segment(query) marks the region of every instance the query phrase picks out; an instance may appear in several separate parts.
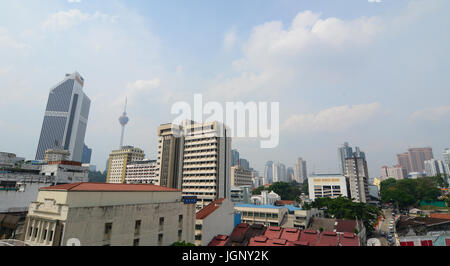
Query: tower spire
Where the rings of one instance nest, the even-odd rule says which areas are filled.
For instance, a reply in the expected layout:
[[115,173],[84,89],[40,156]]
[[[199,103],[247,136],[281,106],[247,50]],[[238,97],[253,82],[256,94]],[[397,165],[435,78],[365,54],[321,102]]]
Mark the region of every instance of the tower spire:
[[127,104],[127,96],[126,98],[125,105],[123,114],[122,115],[119,119],[119,121],[122,127],[121,137],[120,142],[120,150],[123,146],[123,143],[125,127],[129,121],[129,119],[126,112]]

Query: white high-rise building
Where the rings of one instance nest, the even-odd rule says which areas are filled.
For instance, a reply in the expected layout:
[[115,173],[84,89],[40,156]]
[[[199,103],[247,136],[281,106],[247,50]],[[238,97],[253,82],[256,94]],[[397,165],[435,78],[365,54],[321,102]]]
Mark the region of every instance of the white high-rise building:
[[275,164],[274,162],[272,167],[273,173],[273,181],[274,183],[279,182],[287,182],[287,172],[286,167],[284,164],[277,162]]
[[443,177],[447,175],[448,175],[448,166],[447,168],[443,161],[434,159],[432,159],[430,160],[424,161],[425,170],[426,176],[436,176],[439,174]]
[[71,74],[67,74],[64,80],[53,87],[50,91],[41,132],[35,159],[38,160],[44,160],[45,156],[45,152],[49,149],[61,149],[70,151],[70,161],[82,162],[82,157],[85,137],[91,101],[83,91],[84,81],[83,77],[77,72]]
[[349,183],[350,197],[356,201],[354,202],[359,202],[368,203],[370,198],[369,195],[369,176],[367,162],[364,158],[354,156],[346,159],[346,177]]
[[156,160],[141,160],[143,161],[130,162],[126,167],[126,171],[125,184],[150,184],[159,185],[157,177],[157,165]]
[[295,181],[298,183],[304,183],[307,178],[307,165],[306,161],[299,157],[294,167],[294,173]]
[[230,198],[231,182],[231,176],[230,172],[231,166],[231,138],[229,130],[226,126],[219,122],[197,123],[190,121],[184,121],[181,126],[184,133],[183,136],[184,140],[183,159],[182,190],[184,196],[196,196],[198,200],[197,205],[197,210],[201,210],[212,202],[221,198]]

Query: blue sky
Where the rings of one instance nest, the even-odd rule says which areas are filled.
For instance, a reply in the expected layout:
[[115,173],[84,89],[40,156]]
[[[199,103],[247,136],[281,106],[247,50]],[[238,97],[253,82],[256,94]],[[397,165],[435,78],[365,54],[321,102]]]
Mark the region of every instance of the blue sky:
[[410,146],[432,146],[436,158],[441,158],[442,150],[450,146],[448,135],[450,118],[449,91],[450,55],[450,18],[446,15],[450,2],[445,0],[385,0],[378,2],[363,0],[327,1],[323,0],[305,1],[283,0],[199,1],[90,0],[72,1],[65,0],[23,1],[3,0],[0,12],[0,132],[0,149],[34,159],[49,89],[67,74],[78,70],[86,79],[85,92],[93,100],[85,143],[93,149],[93,163],[103,170],[108,153],[119,145],[120,129],[118,121],[125,97],[129,98],[129,115],[131,119],[126,132],[125,143],[143,148],[149,158],[156,158],[156,129],[159,124],[172,121],[170,106],[181,99],[192,103],[194,93],[203,93],[205,100],[224,101],[280,101],[281,138],[279,147],[272,150],[259,150],[259,140],[237,139],[232,144],[261,172],[267,160],[279,160],[289,166],[293,165],[296,157],[304,157],[309,163],[309,170],[336,172],[338,167],[337,148],[345,140],[367,152],[371,176],[378,176],[382,165],[396,164],[395,155],[406,150]]

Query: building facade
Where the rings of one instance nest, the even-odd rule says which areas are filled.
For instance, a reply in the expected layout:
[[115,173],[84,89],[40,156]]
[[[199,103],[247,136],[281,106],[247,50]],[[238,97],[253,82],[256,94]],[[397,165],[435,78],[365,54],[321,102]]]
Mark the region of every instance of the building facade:
[[24,242],[34,246],[64,246],[74,244],[85,246],[167,246],[179,241],[194,242],[195,211],[195,204],[185,203],[179,190],[150,185],[104,184],[88,183],[78,183],[67,185],[41,188],[37,198],[30,206],[25,227]]
[[242,223],[253,224],[262,224],[268,226],[283,226],[287,221],[289,210],[284,206],[263,205],[243,204],[235,204],[235,213],[241,213],[242,217],[241,219]]
[[307,164],[305,160],[302,159],[304,158],[298,158],[298,159],[294,167],[294,173],[295,181],[298,183],[304,183],[307,179]]
[[369,196],[369,187],[368,189],[369,182],[369,178],[367,162],[364,158],[360,158],[356,157],[346,159],[346,177],[349,183],[350,197],[351,198],[358,202],[368,203],[370,199]]
[[130,146],[125,146],[118,150],[112,151],[109,157],[109,161],[107,177],[107,183],[120,184],[125,183],[126,172],[128,163],[132,162],[141,161],[144,159],[145,155],[143,150]]
[[68,161],[69,161],[70,156],[70,152],[68,150],[56,149],[50,149],[45,152],[45,161],[48,162]]
[[246,186],[252,186],[253,184],[252,176],[252,171],[246,169],[240,166],[234,166],[232,167],[231,168],[231,186],[235,187]]
[[234,203],[227,199],[220,199],[213,202],[204,208],[196,214],[195,237],[195,244],[198,246],[207,246],[213,239],[217,234],[224,235],[229,235],[233,231],[234,227]]
[[83,149],[82,162],[84,164],[89,164],[91,163],[92,149],[85,145],[84,145]]
[[158,169],[157,176],[158,181],[161,186],[172,188],[182,189],[183,158],[184,138],[181,136],[182,132],[181,126],[172,124],[164,124],[158,127],[158,138],[159,136],[157,165]]
[[308,178],[309,192],[309,197],[313,202],[317,198],[329,197],[330,198],[344,197],[348,197],[348,189],[347,184],[346,177],[340,174],[314,174]]
[[443,177],[445,177],[449,174],[447,170],[448,170],[446,166],[443,161],[434,159],[432,159],[424,162],[425,174],[430,177],[440,175]]
[[159,181],[157,178],[157,174],[158,170],[156,160],[143,160],[141,161],[131,162],[126,166],[126,170],[125,183],[128,184],[150,184],[159,185]]
[[399,165],[395,165],[397,166],[390,166],[392,167],[384,166],[382,168],[382,179],[383,181],[389,179],[389,178],[393,178],[397,180],[399,180],[407,178],[407,170],[401,166]]
[[409,148],[407,153],[398,154],[397,156],[398,162],[399,165],[407,170],[408,174],[412,172],[422,172],[422,174],[425,170],[425,165],[424,163],[425,161],[433,159],[433,155],[432,148],[428,147],[424,148]]
[[46,150],[55,148],[67,150],[71,153],[69,160],[74,161],[81,162],[84,144],[84,140],[86,132],[91,101],[83,91],[84,80],[78,72],[71,74],[67,74],[64,80],[51,89],[48,100],[43,123],[36,155],[36,160],[44,160]]
[[58,184],[67,184],[81,182],[89,182],[89,167],[83,167],[81,163],[77,162],[65,161],[51,161],[41,166],[40,175],[47,177],[54,177],[55,183]]

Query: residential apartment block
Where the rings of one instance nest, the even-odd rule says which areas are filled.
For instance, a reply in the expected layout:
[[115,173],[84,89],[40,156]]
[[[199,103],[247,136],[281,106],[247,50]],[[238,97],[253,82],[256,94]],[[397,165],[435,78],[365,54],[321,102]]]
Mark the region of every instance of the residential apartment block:
[[143,160],[145,156],[144,152],[141,149],[130,146],[125,146],[118,150],[112,151],[109,157],[109,161],[107,177],[107,183],[120,184],[125,183],[126,172],[128,163]]
[[309,191],[309,197],[313,202],[317,198],[329,197],[330,198],[345,197],[349,196],[348,193],[348,189],[347,184],[346,177],[340,174],[314,174],[309,177],[308,181]]
[[126,166],[126,170],[125,183],[128,184],[150,184],[159,185],[159,181],[157,178],[157,172],[158,170],[156,160],[143,160],[141,161],[131,162]]

